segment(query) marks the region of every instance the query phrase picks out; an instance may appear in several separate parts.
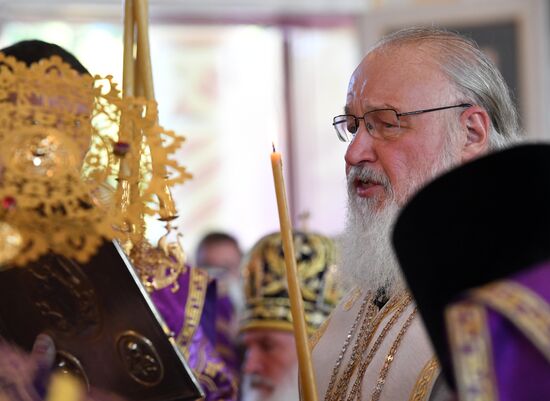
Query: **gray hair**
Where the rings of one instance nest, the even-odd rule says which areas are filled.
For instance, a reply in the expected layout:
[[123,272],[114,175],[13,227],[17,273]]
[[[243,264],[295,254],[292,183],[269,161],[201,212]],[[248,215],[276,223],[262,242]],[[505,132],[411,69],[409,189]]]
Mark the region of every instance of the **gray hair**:
[[435,27],[412,27],[403,29],[386,36],[377,43],[370,51],[377,51],[396,46],[415,44],[426,49],[443,72],[454,84],[461,95],[465,97],[464,101],[478,105],[484,108],[490,117],[492,125],[489,137],[489,149],[494,150],[503,148],[517,141],[520,133],[517,110],[511,97],[509,89],[497,67],[480,49],[474,41],[456,33]]

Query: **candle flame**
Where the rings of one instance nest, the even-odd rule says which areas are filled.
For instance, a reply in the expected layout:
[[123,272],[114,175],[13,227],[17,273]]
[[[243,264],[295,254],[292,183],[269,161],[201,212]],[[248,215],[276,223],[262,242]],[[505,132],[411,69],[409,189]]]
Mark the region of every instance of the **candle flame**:
[[269,142],[274,153],[275,152],[276,152],[280,145],[278,136],[274,133],[273,132],[270,136],[269,134]]

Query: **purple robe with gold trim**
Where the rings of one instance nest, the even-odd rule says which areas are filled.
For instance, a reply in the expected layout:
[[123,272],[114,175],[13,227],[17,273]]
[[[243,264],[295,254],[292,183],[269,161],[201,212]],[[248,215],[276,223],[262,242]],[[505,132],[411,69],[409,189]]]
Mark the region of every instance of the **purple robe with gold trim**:
[[461,400],[470,400],[472,395],[477,394],[480,399],[506,401],[534,401],[550,399],[550,260],[528,270],[470,291],[464,299],[451,305],[447,312],[447,322],[458,390]]
[[215,349],[216,343],[216,291],[215,282],[209,280],[207,273],[201,269],[188,267],[186,271],[178,277],[179,290],[172,292],[172,286],[150,293],[155,305],[162,315],[167,325],[174,334],[174,338],[197,377],[205,393],[207,401],[220,400],[236,400],[237,396],[236,379],[233,372],[228,368]]
[[521,303],[516,303],[516,308],[509,320],[502,315],[492,310],[488,311],[488,323],[494,350],[493,355],[497,384],[501,401],[510,401],[515,400],[532,401],[544,399],[550,399],[550,320],[550,271],[550,261],[536,268],[515,276],[513,281],[531,291],[542,302],[537,306],[546,311],[539,314],[538,311],[529,317],[541,332],[539,334],[545,338],[540,339],[546,343],[546,357],[540,349],[518,329],[511,320],[518,318],[517,313],[522,313],[526,317],[527,311],[523,311]]

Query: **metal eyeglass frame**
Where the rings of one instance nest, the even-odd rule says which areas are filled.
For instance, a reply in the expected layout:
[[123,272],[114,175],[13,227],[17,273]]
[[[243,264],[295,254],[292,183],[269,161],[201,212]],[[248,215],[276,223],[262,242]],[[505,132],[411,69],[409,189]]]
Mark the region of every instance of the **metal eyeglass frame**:
[[[460,107],[464,108],[468,108],[474,105],[470,103],[462,103],[457,105],[445,106],[400,113],[393,109],[389,108],[381,109],[377,109],[366,112],[362,117],[358,117],[354,115],[349,114],[339,115],[334,117],[332,125],[333,125],[337,133],[338,138],[343,142],[347,142],[351,141],[345,138],[340,132],[336,126],[346,122],[348,117],[354,118],[357,129],[358,131],[359,125],[359,120],[363,120],[366,124],[366,116],[371,113],[381,111],[392,111],[395,113],[397,121],[399,122],[399,118],[403,116],[417,115],[425,113]],[[372,134],[370,130],[367,127],[367,132],[372,136],[376,138],[384,138],[384,136],[380,136],[378,137]],[[343,117],[347,119],[341,121],[335,121],[338,119]],[[356,133],[349,132],[355,137]],[[345,129],[347,132],[347,127]]]

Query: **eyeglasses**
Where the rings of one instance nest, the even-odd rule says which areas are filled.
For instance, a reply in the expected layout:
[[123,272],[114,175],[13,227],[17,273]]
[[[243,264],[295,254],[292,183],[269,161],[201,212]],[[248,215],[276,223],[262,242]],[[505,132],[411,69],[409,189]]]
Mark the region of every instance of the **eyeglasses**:
[[465,102],[460,104],[435,108],[399,113],[393,109],[379,109],[366,112],[363,117],[358,117],[349,114],[336,116],[333,120],[333,125],[335,128],[339,139],[344,142],[350,142],[355,136],[358,131],[360,120],[364,121],[367,131],[372,137],[380,139],[390,139],[398,137],[401,133],[401,128],[400,117],[405,116],[417,115],[425,113],[454,108],[467,108],[473,105]]

